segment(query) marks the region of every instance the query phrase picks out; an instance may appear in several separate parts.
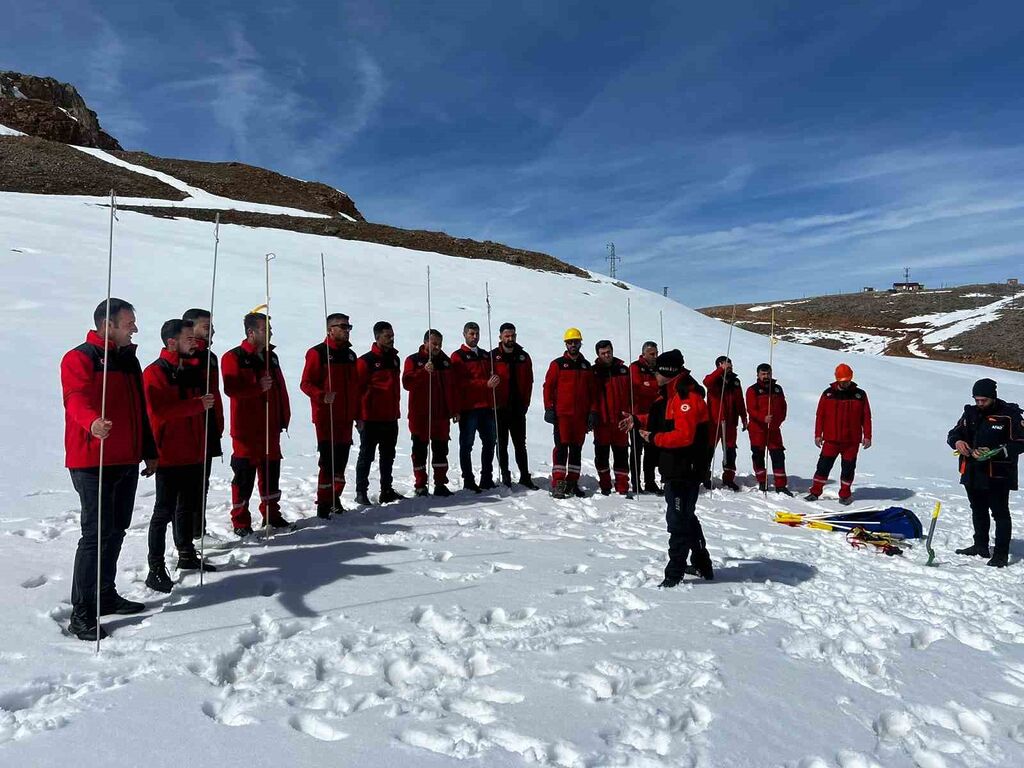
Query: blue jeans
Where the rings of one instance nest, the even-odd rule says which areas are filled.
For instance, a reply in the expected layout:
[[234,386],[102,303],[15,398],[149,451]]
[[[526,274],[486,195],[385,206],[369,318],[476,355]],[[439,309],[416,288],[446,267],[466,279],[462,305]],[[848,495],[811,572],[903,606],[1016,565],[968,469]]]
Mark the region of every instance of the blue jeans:
[[481,471],[481,481],[491,481],[493,477],[493,462],[496,439],[496,428],[494,411],[490,408],[479,408],[461,412],[459,422],[460,432],[459,439],[461,472],[464,481],[473,479],[472,453],[476,434],[479,433],[482,444]]

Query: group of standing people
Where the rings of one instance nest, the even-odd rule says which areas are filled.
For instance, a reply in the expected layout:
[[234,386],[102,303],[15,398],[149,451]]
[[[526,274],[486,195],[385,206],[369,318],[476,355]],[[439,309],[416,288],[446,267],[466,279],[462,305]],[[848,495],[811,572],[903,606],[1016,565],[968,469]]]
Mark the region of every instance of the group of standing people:
[[[174,587],[165,562],[166,529],[170,524],[180,570],[217,570],[197,554],[194,540],[203,534],[212,460],[220,454],[225,421],[220,388],[230,401],[231,524],[241,538],[254,534],[249,502],[258,487],[261,523],[271,529],[289,527],[281,512],[281,437],[292,419],[288,391],[266,313],[254,310],[243,317],[244,339],[219,360],[210,348],[214,331],[209,310],[191,309],[161,325],[161,355],[143,371],[131,338],[138,331],[133,305],[113,298],[95,308],[93,331],[62,359],[66,464],[81,501],[81,536],[75,558],[70,632],[83,640],[105,635],[96,614],[132,614],[146,606],[117,594],[114,581],[121,544],[130,524],[139,476],[156,475],[156,497],[149,529],[149,588],[166,593]],[[735,491],[738,430],[747,431],[758,489],[768,491],[767,462],[770,458],[774,491],[790,496],[781,427],[787,416],[786,397],[767,363],[757,366],[756,382],[744,391],[727,355],[699,384],[685,367],[680,350],[659,351],[655,341],[644,342],[638,359],[627,364],[615,355],[611,340],[598,340],[593,364],[582,353],[582,332],[570,327],[564,335],[565,353],[550,362],[543,383],[544,418],[553,428],[551,495],[557,499],[585,495],[579,485],[583,443],[591,431],[601,494],[643,492],[666,496],[670,543],[663,587],[675,587],[687,572],[712,580],[714,571],[695,506],[701,486],[712,488],[712,459],[719,445],[723,447],[722,486]],[[520,486],[535,491],[526,446],[526,420],[534,384],[533,363],[511,322],[500,326],[498,347],[481,350],[479,324],[466,322],[460,347],[448,355],[440,331],[428,328],[419,349],[401,362],[390,322],[375,323],[373,345],[361,356],[352,349],[348,315],[327,314],[325,339],[307,350],[299,389],[309,398],[319,458],[315,513],[324,520],[344,511],[340,502],[355,432],[361,436],[356,466],[356,503],[370,507],[369,474],[375,460],[379,466],[379,505],[401,500],[393,479],[403,387],[407,392],[415,496],[448,496],[450,424],[459,424],[459,460],[463,489],[477,493],[497,488],[493,463],[496,448],[501,485],[513,487],[510,458],[514,456]],[[1016,487],[1016,458],[1024,444],[1020,409],[995,398],[995,383],[984,379],[975,386],[975,400],[948,439],[962,458],[962,475],[974,510],[975,544],[959,553],[988,556],[988,514],[996,519],[996,546],[991,565],[1006,565],[1009,540],[1008,492]],[[871,446],[871,411],[866,393],[853,382],[853,371],[843,363],[817,403],[814,438],[821,451],[807,501],[817,501],[837,458],[841,458],[839,502],[850,503],[858,450]],[[476,437],[482,444],[479,476],[473,462]],[[1002,445],[1002,458],[988,454]]]

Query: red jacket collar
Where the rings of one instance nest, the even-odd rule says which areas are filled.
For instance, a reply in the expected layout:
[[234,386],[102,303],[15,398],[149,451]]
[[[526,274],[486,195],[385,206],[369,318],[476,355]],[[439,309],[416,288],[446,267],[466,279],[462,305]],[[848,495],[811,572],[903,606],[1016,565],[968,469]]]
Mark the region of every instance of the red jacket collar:
[[[87,332],[86,342],[95,346],[102,350],[104,347],[104,338],[97,330],[91,330]],[[109,340],[107,344],[111,349],[116,349],[113,341]]]
[[478,355],[481,354],[479,346],[475,348],[470,348],[467,344],[463,343],[460,347],[461,350]]
[[160,353],[160,359],[164,360],[176,367],[180,366],[181,359],[179,353],[175,351],[173,352],[165,348]]
[[398,355],[398,350],[393,347],[390,351],[386,351],[381,348],[375,340],[371,347],[371,352],[378,355],[382,356],[391,355]]
[[[243,350],[249,354],[258,354],[264,351],[262,347],[258,348],[253,345],[246,339],[240,345]],[[276,348],[274,344],[270,344],[269,348],[271,352]]]
[[205,339],[196,338],[195,341],[196,344],[195,353],[200,353],[205,352],[209,347],[209,342]]
[[335,343],[328,335],[325,339],[325,343],[330,349],[335,350],[341,350],[348,349],[352,346],[350,342],[341,342]]

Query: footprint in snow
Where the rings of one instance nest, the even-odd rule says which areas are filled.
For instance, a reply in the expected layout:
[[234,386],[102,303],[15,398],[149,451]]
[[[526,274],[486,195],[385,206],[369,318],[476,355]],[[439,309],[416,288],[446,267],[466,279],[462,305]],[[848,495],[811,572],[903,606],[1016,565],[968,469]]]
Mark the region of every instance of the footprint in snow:
[[288,723],[294,730],[321,741],[337,741],[347,738],[348,734],[335,727],[324,719],[308,713],[301,713],[292,716],[288,719]]
[[41,575],[34,576],[27,579],[20,584],[21,587],[27,589],[34,589],[44,585],[48,582],[48,578],[44,575],[40,574]]

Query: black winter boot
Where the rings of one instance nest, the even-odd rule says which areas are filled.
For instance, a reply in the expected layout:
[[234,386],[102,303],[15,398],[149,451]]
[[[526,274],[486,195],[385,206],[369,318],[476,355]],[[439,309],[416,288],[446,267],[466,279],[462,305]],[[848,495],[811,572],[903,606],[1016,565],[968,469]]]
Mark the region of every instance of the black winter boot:
[[792,498],[794,495],[792,491],[786,486],[774,488],[776,493],[785,495]]
[[437,497],[449,497],[453,495],[451,490],[447,486],[443,484],[436,484],[434,487],[434,491],[433,495]]
[[988,561],[986,565],[999,568],[1007,567],[1008,563],[1008,554],[996,552]]
[[466,478],[463,482],[463,489],[469,491],[476,493],[481,493],[481,487],[476,483],[475,479],[471,478]]
[[103,595],[101,599],[101,615],[130,615],[139,613],[145,611],[146,607],[144,603],[129,600],[115,592],[111,595]]
[[208,562],[201,560],[196,552],[187,552],[183,553],[179,553],[179,557],[177,563],[178,570],[202,570],[205,572],[216,572],[217,568]]
[[[94,612],[76,609],[72,614],[68,628],[68,632],[83,641],[96,641],[97,637],[97,629],[96,618]],[[109,634],[101,627],[99,627],[99,639],[105,639]]]
[[392,488],[382,489],[378,499],[380,504],[386,504],[407,498]]
[[956,554],[971,556],[976,556],[986,558],[991,557],[988,545],[980,545],[976,543],[968,547],[955,550]]
[[530,490],[539,490],[539,487],[535,484],[530,475],[522,475],[519,480],[519,484],[526,488]]
[[568,495],[568,487],[565,480],[561,480],[551,489],[551,496],[556,499],[566,499]]
[[426,486],[417,486],[414,490],[414,496],[419,497],[424,497],[428,496],[428,490]]
[[145,583],[147,587],[156,591],[164,593],[171,593],[174,583],[171,579],[163,563],[150,563],[150,570]]
[[355,500],[358,505],[365,506],[372,506],[366,491],[357,491],[355,496]]
[[696,567],[699,574],[702,578],[709,581],[714,579],[714,575],[712,563],[709,553],[706,549],[700,549],[693,552],[691,558],[691,563]]

